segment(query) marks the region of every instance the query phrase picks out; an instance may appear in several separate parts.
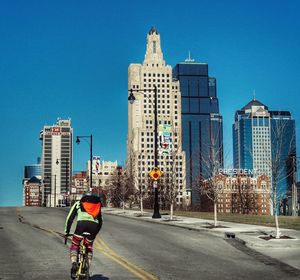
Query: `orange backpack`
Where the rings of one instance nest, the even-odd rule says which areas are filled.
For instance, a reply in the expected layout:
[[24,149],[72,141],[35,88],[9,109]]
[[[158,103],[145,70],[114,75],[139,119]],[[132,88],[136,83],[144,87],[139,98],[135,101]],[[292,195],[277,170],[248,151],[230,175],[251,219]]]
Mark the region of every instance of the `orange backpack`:
[[84,209],[88,214],[92,215],[94,219],[98,216],[101,210],[101,204],[100,202],[96,203],[86,202],[81,202]]

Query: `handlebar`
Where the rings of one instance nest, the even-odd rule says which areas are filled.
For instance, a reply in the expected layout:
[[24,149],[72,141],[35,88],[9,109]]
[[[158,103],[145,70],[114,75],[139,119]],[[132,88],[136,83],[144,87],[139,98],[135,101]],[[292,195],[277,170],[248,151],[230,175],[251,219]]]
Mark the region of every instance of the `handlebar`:
[[73,236],[73,234],[67,234],[65,235],[64,236],[64,243],[66,246],[67,242],[69,236]]

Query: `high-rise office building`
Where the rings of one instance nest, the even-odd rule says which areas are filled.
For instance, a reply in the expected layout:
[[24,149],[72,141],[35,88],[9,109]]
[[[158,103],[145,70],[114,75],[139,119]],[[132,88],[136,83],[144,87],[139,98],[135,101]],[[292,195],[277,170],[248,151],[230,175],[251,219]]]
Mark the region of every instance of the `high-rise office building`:
[[[292,188],[295,188],[296,179],[294,176],[296,172],[296,146],[295,123],[291,116],[291,113],[287,111],[269,111],[268,107],[257,100],[255,98],[240,110],[236,111],[235,118],[235,122],[233,125],[233,152],[234,168],[251,170],[251,172],[254,176],[263,175],[268,175],[271,179],[271,184],[277,183],[277,200],[280,204],[278,207],[282,214],[290,214],[292,210],[291,204],[292,198]],[[278,178],[274,180],[274,175]]]
[[198,188],[193,188],[193,184],[201,177],[206,178],[214,176],[213,169],[216,171],[223,167],[223,140],[222,117],[219,111],[219,104],[216,89],[216,79],[208,75],[208,63],[199,63],[189,58],[184,62],[177,64],[173,70],[173,78],[179,81],[180,85],[181,101],[182,105],[181,109],[182,125],[182,147],[186,154],[186,173],[187,189],[192,192],[192,204],[195,206],[199,205],[200,194]]
[[69,203],[70,188],[72,169],[72,142],[73,130],[71,127],[71,119],[66,120],[58,119],[57,123],[53,125],[45,125],[40,134],[40,139],[42,142],[42,168],[43,190],[43,205],[53,207],[57,206],[66,205]]
[[267,106],[254,99],[240,110],[236,111],[235,116],[235,122],[233,126],[233,151],[234,169],[247,169],[258,175],[266,175],[271,177],[271,171],[269,167],[269,162],[271,158],[271,117]]
[[157,90],[157,108],[159,152],[158,159],[158,168],[164,173],[163,177],[158,181],[161,186],[166,178],[172,176],[172,180],[176,180],[177,188],[178,189],[177,204],[184,204],[189,203],[189,196],[186,192],[185,177],[185,154],[182,150],[181,127],[181,100],[180,95],[179,82],[172,79],[172,66],[166,65],[161,48],[160,35],[155,28],[152,28],[147,35],[147,42],[145,58],[143,64],[130,64],[128,72],[128,89],[133,91],[136,99],[134,103],[128,105],[128,121],[127,168],[129,168],[134,175],[136,187],[149,188],[149,171],[154,168],[154,148],[155,144],[154,131],[154,104],[155,86]]

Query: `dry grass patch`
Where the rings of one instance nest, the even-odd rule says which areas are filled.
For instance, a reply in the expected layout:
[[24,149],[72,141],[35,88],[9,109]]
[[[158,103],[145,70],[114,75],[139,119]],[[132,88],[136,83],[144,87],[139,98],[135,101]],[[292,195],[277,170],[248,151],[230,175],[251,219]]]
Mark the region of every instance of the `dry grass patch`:
[[[226,213],[218,213],[218,220],[221,221],[240,223],[248,224],[252,224],[264,226],[274,227],[275,223],[274,216],[251,215]],[[300,217],[284,216],[279,216],[279,224],[281,228],[300,230]],[[208,219],[213,220],[213,212],[201,212],[179,211],[175,211],[175,215],[195,218]]]

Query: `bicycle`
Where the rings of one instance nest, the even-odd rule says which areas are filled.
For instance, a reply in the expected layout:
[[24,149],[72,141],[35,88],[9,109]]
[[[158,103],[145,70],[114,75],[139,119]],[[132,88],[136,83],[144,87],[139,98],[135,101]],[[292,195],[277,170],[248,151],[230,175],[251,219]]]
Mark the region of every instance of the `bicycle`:
[[[86,232],[85,231],[82,235],[83,237],[82,241],[81,241],[77,257],[77,268],[75,280],[88,280],[90,279],[89,272],[89,262],[88,258],[87,247],[85,244],[85,239],[90,236],[90,233]],[[69,234],[66,236],[65,237],[65,244],[67,244],[67,242],[68,236],[73,236],[73,234]]]

